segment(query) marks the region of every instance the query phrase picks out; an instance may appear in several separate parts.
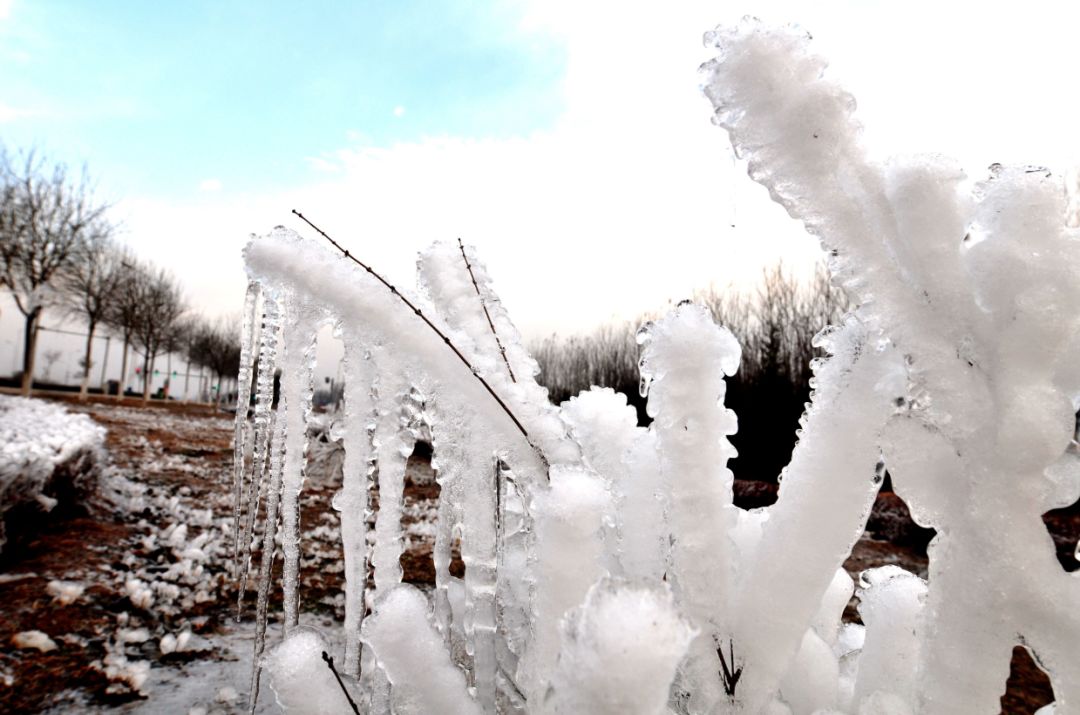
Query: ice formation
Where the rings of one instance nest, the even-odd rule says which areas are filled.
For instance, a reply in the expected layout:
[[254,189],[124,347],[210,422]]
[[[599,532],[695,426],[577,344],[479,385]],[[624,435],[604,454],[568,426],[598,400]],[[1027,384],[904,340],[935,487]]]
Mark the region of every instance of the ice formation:
[[[238,419],[235,493],[239,581],[260,550],[257,655],[263,653],[276,538],[282,543],[285,641],[265,661],[276,691],[314,704],[342,694],[317,656],[325,644],[299,628],[299,514],[315,330],[330,320],[345,344],[344,483],[337,497],[345,556],[344,684],[366,712],[916,713],[997,712],[1013,645],[1029,647],[1054,683],[1057,713],[1080,711],[1078,582],[1059,567],[1039,515],[1080,496],[1080,466],[1073,414],[1080,389],[1079,235],[1067,226],[1064,181],[1044,169],[999,167],[970,190],[956,166],[935,156],[872,163],[860,148],[852,98],[824,76],[825,61],[809,53],[807,34],[748,21],[706,35],[719,56],[702,68],[707,96],[752,176],[830,251],[833,276],[859,307],[818,338],[831,357],[815,366],[814,393],[775,505],[750,512],[732,506],[731,435],[738,418],[724,407],[725,378],[739,367],[739,345],[701,307],[685,303],[640,332],[642,383],[653,425],[640,429],[623,396],[597,388],[554,408],[535,379],[536,368],[471,248],[440,242],[420,256],[416,292],[400,291],[345,253],[281,228],[250,242],[244,255],[251,280],[244,348],[243,386],[255,382],[254,425]],[[927,581],[893,567],[865,572],[857,588],[863,625],[842,624],[841,615],[856,586],[840,567],[862,530],[882,477],[882,458],[919,523],[936,528]],[[430,597],[400,583],[402,485],[405,461],[421,434],[431,438],[441,492],[435,550],[436,586]],[[370,552],[364,516],[374,482],[380,497]],[[450,549],[459,534],[465,578],[449,574]],[[252,536],[260,507],[267,514],[261,545]],[[280,403],[275,406],[271,375],[282,370]],[[372,601],[364,596],[369,566],[375,567]]]
[[16,648],[25,649],[36,649],[40,651],[45,652],[56,650],[58,646],[48,635],[41,631],[37,630],[32,630],[18,633],[12,636],[11,641],[12,645]]
[[351,710],[345,695],[336,682],[333,674],[326,666],[321,655],[331,649],[322,634],[313,628],[295,626],[285,639],[266,654],[264,662],[277,703],[285,713],[303,713],[309,715],[340,715]]
[[581,606],[568,611],[561,621],[561,642],[558,662],[551,676],[548,689],[536,710],[540,712],[626,715],[664,713],[675,672],[697,633],[677,611],[671,591],[662,584],[604,578],[591,587]]
[[46,592],[53,597],[54,602],[61,606],[65,606],[75,602],[82,596],[86,588],[85,584],[77,582],[57,580],[52,580],[47,583]]
[[[70,413],[61,406],[40,400],[0,395],[0,550],[5,541],[3,516],[11,509],[34,501],[47,512],[58,502],[46,493],[61,491],[78,495],[88,495],[96,485],[103,459],[105,429],[94,422],[89,416]],[[61,484],[53,481],[61,472],[67,483]]]
[[362,630],[364,642],[373,648],[379,667],[384,671],[391,686],[393,712],[403,715],[423,715],[427,713],[458,713],[462,715],[479,715],[483,712],[478,703],[468,694],[464,674],[454,663],[444,645],[442,636],[431,621],[428,600],[420,591],[406,584],[399,584],[389,589],[377,602],[375,608],[365,621]]

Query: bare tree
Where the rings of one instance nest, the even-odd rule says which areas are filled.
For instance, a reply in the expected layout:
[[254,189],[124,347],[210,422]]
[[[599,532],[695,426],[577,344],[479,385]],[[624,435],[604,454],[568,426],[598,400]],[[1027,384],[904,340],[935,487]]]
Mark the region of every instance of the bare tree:
[[[790,457],[799,421],[810,395],[811,362],[822,354],[813,344],[814,336],[825,326],[837,322],[848,306],[842,292],[830,284],[825,266],[820,266],[811,283],[800,282],[780,265],[765,271],[757,291],[749,294],[731,289],[722,292],[714,287],[695,293],[694,300],[709,309],[717,323],[729,327],[742,345],[742,359],[737,373],[729,379],[726,402],[739,416],[739,432],[730,438],[740,455],[731,464],[738,478],[770,479],[779,473]],[[634,334],[637,325],[627,324],[602,327],[590,335],[561,338],[553,336],[535,344],[530,348],[540,368],[539,382],[549,389],[549,398],[557,404],[594,385],[612,388],[627,395],[629,404],[637,410],[640,424],[647,424],[646,399],[638,392],[638,349]],[[641,322],[652,318],[642,315]]]
[[85,353],[82,363],[84,370],[80,388],[80,400],[87,399],[92,364],[92,346],[96,330],[105,320],[108,313],[112,310],[123,275],[122,256],[106,232],[99,232],[80,242],[69,269],[63,272],[59,282],[68,312],[84,321],[87,326]]
[[105,323],[113,332],[122,338],[123,343],[121,373],[116,398],[121,400],[125,391],[129,364],[129,352],[140,315],[140,304],[146,285],[150,279],[150,269],[136,260],[132,254],[125,249],[119,252],[117,269],[118,277],[112,301],[108,305],[105,317]]
[[103,229],[106,207],[93,199],[85,172],[78,178],[72,178],[64,164],[48,166],[46,161],[31,151],[23,155],[17,164],[6,152],[0,150],[0,285],[11,291],[18,309],[25,317],[22,392],[28,396],[32,388],[35,350],[42,312],[53,300],[56,279],[69,267],[80,244],[91,234]]
[[218,387],[215,403],[220,407],[223,393],[222,385],[224,378],[238,373],[240,361],[239,322],[235,316],[210,323],[198,320],[191,325],[187,348],[187,356],[190,362],[197,364],[208,369],[216,376]]
[[155,358],[172,344],[179,321],[184,311],[184,305],[179,286],[173,277],[164,269],[157,269],[147,275],[140,287],[132,337],[132,341],[143,357],[143,401],[146,402],[150,399],[151,377]]

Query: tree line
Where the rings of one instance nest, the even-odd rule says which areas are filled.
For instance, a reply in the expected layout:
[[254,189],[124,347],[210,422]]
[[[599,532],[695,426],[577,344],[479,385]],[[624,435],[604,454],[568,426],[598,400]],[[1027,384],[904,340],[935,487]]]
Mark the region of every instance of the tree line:
[[[812,361],[823,354],[814,345],[815,335],[828,325],[835,324],[848,307],[844,294],[829,283],[826,269],[821,266],[809,283],[801,284],[780,265],[764,272],[759,288],[751,293],[710,289],[695,292],[694,300],[709,309],[717,323],[730,329],[743,347],[740,369],[728,381],[726,405],[738,415],[738,433],[729,438],[740,454],[730,465],[738,478],[774,482],[790,458],[800,419],[811,394]],[[590,335],[565,338],[552,336],[529,346],[540,367],[539,382],[549,389],[549,397],[556,405],[595,385],[623,392],[637,412],[641,426],[650,422],[645,409],[646,398],[639,391],[637,327],[656,316],[645,315],[633,323],[604,326]]]
[[51,163],[35,151],[13,154],[0,146],[0,288],[8,291],[24,320],[21,393],[31,395],[38,337],[46,309],[83,322],[87,329],[79,398],[85,399],[89,391],[93,339],[104,330],[123,341],[122,369],[116,397],[124,395],[131,352],[141,361],[143,401],[149,400],[155,360],[166,353],[182,353],[191,364],[206,368],[219,379],[237,374],[240,359],[239,328],[235,319],[211,321],[191,312],[177,280],[169,271],[140,258],[116,240],[118,229],[108,216],[109,205],[95,199],[86,171],[75,173],[62,163]]

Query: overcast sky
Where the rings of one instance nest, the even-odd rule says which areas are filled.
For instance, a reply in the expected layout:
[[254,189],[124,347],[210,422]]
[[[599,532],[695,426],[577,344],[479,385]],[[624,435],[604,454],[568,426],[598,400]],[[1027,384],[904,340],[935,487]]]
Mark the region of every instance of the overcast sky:
[[[288,211],[299,207],[355,252],[403,283],[412,284],[415,252],[433,240],[459,237],[478,246],[512,315],[529,336],[582,331],[681,299],[708,283],[747,285],[777,259],[802,268],[816,260],[817,247],[737,166],[698,89],[697,65],[711,56],[700,40],[704,31],[750,13],[772,22],[796,22],[813,34],[816,48],[831,59],[830,73],[856,94],[867,146],[877,155],[928,151],[958,156],[975,178],[992,162],[1038,163],[1062,170],[1077,163],[1075,80],[1077,16],[1070,3],[750,2],[639,3],[536,2],[78,2],[0,0],[0,138],[12,149],[36,146],[55,159],[87,165],[123,227],[122,238],[144,256],[173,268],[194,307],[212,314],[238,311],[244,283],[240,251],[248,236],[282,224],[301,228]],[[16,316],[4,310],[5,331]]]

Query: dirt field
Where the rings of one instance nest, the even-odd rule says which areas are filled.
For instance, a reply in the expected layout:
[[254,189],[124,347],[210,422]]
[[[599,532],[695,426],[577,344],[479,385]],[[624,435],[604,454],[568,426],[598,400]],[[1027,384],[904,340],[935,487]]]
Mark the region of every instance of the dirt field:
[[[101,498],[75,518],[41,522],[34,534],[0,556],[0,598],[4,615],[0,622],[0,712],[83,712],[87,710],[161,712],[154,705],[159,690],[176,691],[176,682],[195,661],[235,658],[231,647],[238,638],[249,649],[255,583],[250,579],[244,607],[245,625],[234,625],[236,591],[231,580],[232,526],[232,416],[202,407],[96,401],[83,405],[69,401],[70,410],[85,411],[108,429],[107,446],[112,464],[104,480]],[[339,484],[327,477],[335,468],[334,453],[313,443],[311,473],[302,501],[304,608],[309,618],[340,619],[344,616],[343,565],[336,513],[328,505]],[[402,559],[406,580],[420,584],[434,582],[430,540],[422,521],[434,512],[438,486],[410,482],[406,490],[404,525],[409,547]],[[211,712],[238,712],[247,695],[247,667],[238,669],[232,692],[202,693],[202,700],[184,703]],[[18,632],[41,630],[58,646],[49,652],[15,648],[10,639]],[[61,604],[47,592],[51,580],[83,585],[83,593],[73,603]],[[416,464],[411,470],[423,479],[424,464]],[[259,701],[273,702],[271,693]]]

